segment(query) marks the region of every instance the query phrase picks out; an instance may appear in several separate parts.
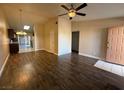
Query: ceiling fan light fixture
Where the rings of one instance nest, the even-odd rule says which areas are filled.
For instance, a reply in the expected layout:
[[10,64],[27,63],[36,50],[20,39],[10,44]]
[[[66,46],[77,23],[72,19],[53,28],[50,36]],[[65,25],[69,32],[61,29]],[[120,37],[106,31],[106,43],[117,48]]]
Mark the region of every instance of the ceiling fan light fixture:
[[69,17],[75,17],[76,15],[76,14],[75,10],[70,10],[68,14]]

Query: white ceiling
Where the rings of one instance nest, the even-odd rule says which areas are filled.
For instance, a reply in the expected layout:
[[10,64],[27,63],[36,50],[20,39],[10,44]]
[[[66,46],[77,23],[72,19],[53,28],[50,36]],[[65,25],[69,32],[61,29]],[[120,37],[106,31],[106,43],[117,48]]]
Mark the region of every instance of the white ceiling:
[[[22,9],[22,19],[23,25],[32,25],[36,23],[42,23],[49,19],[50,18],[55,17],[60,14],[67,12],[62,8],[59,6],[62,4],[42,4],[38,3],[40,4],[0,4],[0,6],[4,11],[10,26],[11,27],[15,28],[19,28],[20,27],[19,24],[19,13],[20,15],[19,9]],[[73,17],[73,21],[78,21],[89,20],[100,19],[109,18],[120,17],[124,17],[124,4],[104,3],[88,3],[88,6],[83,9],[82,9],[79,11],[87,14],[85,17],[76,16],[74,19]],[[74,4],[75,8],[76,7],[81,4]],[[64,5],[70,6],[70,4],[66,4]],[[69,16],[64,16],[67,17]]]

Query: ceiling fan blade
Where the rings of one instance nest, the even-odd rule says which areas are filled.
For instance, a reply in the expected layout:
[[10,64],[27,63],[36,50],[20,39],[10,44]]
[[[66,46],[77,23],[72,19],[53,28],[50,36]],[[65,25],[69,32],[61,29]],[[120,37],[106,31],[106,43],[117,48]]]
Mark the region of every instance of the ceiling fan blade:
[[68,12],[69,10],[69,8],[64,5],[61,5],[61,7],[67,10]]
[[87,16],[85,15],[87,14],[83,13],[76,12],[76,14],[82,16]]
[[72,17],[69,17],[70,20],[72,20]]
[[87,6],[87,4],[85,3],[76,8],[76,12],[77,11]]
[[66,13],[58,15],[59,16],[67,15],[69,13]]

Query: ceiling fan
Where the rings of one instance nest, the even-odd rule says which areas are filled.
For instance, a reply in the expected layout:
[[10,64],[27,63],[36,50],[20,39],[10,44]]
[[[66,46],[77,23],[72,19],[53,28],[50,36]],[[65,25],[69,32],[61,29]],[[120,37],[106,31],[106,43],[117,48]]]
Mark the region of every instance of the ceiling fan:
[[66,7],[68,6],[62,5],[60,6],[69,12],[59,15],[60,16],[67,15],[68,14],[70,20],[77,15],[82,16],[87,16],[85,15],[87,14],[78,12],[79,10],[87,6],[86,2],[85,4],[84,2],[83,4],[76,8],[75,9],[72,3],[70,8]]

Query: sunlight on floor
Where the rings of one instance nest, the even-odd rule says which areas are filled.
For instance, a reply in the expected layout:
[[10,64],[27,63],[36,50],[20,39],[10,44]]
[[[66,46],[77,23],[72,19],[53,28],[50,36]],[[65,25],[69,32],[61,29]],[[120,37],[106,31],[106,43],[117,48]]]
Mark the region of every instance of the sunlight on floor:
[[98,60],[94,66],[96,67],[110,72],[124,77],[124,66],[119,65],[110,63],[104,61]]
[[25,49],[21,49],[20,48],[19,53],[31,52],[35,50],[32,48],[26,48]]

